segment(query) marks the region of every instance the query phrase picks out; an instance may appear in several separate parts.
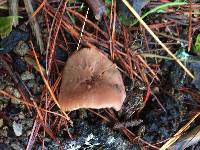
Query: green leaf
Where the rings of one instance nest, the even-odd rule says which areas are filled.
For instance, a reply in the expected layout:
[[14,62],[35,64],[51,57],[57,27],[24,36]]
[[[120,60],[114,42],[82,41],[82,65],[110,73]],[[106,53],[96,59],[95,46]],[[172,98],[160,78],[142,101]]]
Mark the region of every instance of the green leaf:
[[[167,8],[170,7],[175,6],[179,6],[189,4],[185,2],[178,2],[174,1],[176,2],[171,2],[164,4],[158,6],[150,10],[140,17],[143,19],[150,14],[163,11]],[[130,26],[132,26],[138,23],[138,20],[137,20]]]
[[105,0],[105,5],[107,6],[111,5],[112,1],[113,0]]
[[85,6],[84,7],[84,3],[82,3],[80,7],[79,7],[77,11],[80,12],[82,12]]
[[105,13],[107,17],[108,16],[110,15],[110,9],[106,7]]
[[3,38],[4,38],[9,35],[12,30],[13,21],[16,16],[8,16],[6,17],[0,17],[0,37]]
[[75,0],[69,0],[68,3],[69,4],[71,4],[75,2]]
[[195,47],[194,51],[197,51],[195,52],[200,53],[200,34],[198,34],[198,35],[195,42]]
[[119,19],[122,24],[127,26],[131,26],[134,22],[135,21],[132,16],[128,17],[124,15],[119,15]]

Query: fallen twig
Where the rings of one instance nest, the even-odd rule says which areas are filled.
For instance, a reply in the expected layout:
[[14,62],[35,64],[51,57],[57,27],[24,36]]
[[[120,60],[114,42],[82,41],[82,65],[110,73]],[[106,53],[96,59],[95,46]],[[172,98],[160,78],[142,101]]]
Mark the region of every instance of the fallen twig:
[[18,0],[9,0],[9,12],[10,16],[15,16],[13,19],[13,26],[15,26],[15,28],[18,24]]
[[29,17],[30,19],[31,17],[30,24],[33,31],[33,34],[35,34],[35,36],[39,45],[40,49],[40,52],[43,53],[44,51],[44,43],[43,43],[41,31],[38,23],[35,17],[32,17],[32,13],[34,13],[34,11],[30,0],[24,0],[25,7]]

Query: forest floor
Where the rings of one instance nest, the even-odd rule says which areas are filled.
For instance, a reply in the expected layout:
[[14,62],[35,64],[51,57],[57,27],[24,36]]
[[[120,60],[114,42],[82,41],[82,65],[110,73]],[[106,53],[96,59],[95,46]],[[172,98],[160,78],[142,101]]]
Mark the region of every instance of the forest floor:
[[[172,150],[183,149],[200,149],[200,122],[199,118],[200,112],[200,44],[200,3],[196,1],[142,0],[129,0],[130,4],[148,26],[147,31],[144,24],[138,21],[124,3],[120,0],[65,0],[45,0],[19,1],[1,0],[0,5],[0,104],[0,150],[38,149],[91,150],[115,150],[168,149]],[[56,102],[62,81],[62,74],[65,63],[74,52],[85,47],[94,47],[103,53],[118,66],[124,82],[126,93],[126,98],[120,111],[112,109],[80,109],[70,112],[62,112]],[[169,52],[150,34],[152,30],[158,39],[171,51]]]

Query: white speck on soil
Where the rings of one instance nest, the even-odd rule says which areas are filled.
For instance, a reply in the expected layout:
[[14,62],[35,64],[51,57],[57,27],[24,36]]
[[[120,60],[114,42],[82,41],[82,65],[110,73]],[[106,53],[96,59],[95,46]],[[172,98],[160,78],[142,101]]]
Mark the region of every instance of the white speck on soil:
[[13,129],[16,136],[21,136],[22,134],[22,124],[19,124],[14,121],[13,124]]
[[20,98],[21,96],[18,90],[16,89],[13,90],[13,94],[16,98]]
[[110,144],[114,143],[115,139],[113,136],[109,136],[107,142],[109,144]]
[[65,145],[68,146],[64,148],[67,150],[77,150],[81,148],[81,145],[77,145],[76,141],[72,141],[69,145]]
[[90,142],[90,140],[94,139],[94,135],[92,134],[93,133],[89,134],[85,141],[86,146],[87,145],[91,145]]

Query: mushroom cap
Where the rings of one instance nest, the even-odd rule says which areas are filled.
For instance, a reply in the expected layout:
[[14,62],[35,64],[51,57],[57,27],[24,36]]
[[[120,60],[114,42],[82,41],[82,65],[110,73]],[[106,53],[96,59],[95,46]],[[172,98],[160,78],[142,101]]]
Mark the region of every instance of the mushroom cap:
[[126,96],[125,90],[122,78],[117,66],[100,52],[94,48],[84,48],[69,57],[69,58],[65,65],[63,75],[59,96],[59,102],[60,106],[63,111],[72,111],[81,108],[92,108],[96,109],[105,108],[113,108],[118,111],[121,107]]

